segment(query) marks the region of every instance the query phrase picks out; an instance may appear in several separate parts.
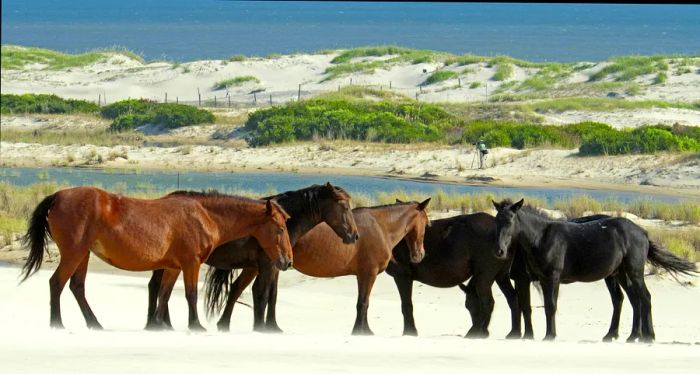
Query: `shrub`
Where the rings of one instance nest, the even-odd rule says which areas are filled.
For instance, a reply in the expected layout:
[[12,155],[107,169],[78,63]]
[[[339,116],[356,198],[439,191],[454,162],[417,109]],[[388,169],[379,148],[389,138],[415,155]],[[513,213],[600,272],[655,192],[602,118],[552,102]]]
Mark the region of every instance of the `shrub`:
[[668,77],[666,72],[659,72],[654,79],[653,84],[663,84],[667,81]]
[[53,114],[58,113],[95,113],[99,111],[99,106],[94,103],[82,100],[68,99],[64,99],[52,94],[25,94],[21,95],[3,94],[0,97],[0,103],[1,113],[5,114],[26,113],[49,113]]
[[510,78],[513,74],[513,67],[511,63],[503,62],[496,65],[496,71],[492,77],[491,76],[491,80],[498,81],[504,81]]
[[469,86],[470,89],[474,89],[480,87],[482,83],[474,81],[476,82],[472,82]]
[[119,132],[131,130],[143,125],[148,124],[170,128],[174,128],[203,123],[210,123],[214,121],[215,117],[211,112],[183,104],[169,103],[163,104],[147,100],[126,100],[114,103],[104,107],[101,112],[101,116],[114,120],[109,129],[114,132]]

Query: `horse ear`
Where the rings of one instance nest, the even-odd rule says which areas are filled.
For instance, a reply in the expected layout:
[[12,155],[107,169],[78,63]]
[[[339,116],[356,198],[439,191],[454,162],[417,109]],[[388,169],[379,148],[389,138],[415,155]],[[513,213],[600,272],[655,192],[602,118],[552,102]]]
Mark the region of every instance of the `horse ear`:
[[493,200],[491,200],[493,205],[498,212],[501,208],[501,207],[500,203],[498,203]]
[[467,286],[461,283],[458,284],[458,285],[461,290],[466,294],[468,289]]
[[334,188],[328,180],[325,186],[330,189],[334,189]]
[[274,205],[272,204],[271,200],[267,200],[266,205],[266,214],[268,215],[272,215],[274,209]]
[[397,203],[404,203],[404,201],[403,201],[398,198],[396,198],[395,201]]
[[522,206],[524,202],[524,198],[522,199],[511,206],[510,208],[513,212],[517,212]]
[[418,210],[425,210],[425,209],[428,205],[431,199],[432,198],[429,198],[419,204],[418,206]]

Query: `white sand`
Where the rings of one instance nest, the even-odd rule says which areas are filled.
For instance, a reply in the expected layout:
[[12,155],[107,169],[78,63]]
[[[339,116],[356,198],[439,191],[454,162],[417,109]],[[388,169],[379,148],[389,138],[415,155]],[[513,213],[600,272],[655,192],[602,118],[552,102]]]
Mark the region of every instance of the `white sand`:
[[[0,316],[0,366],[5,373],[31,373],[36,372],[69,373],[92,371],[103,373],[141,373],[164,372],[180,373],[253,370],[313,373],[343,372],[443,372],[468,371],[500,373],[510,370],[525,373],[560,372],[582,373],[657,372],[670,373],[695,372],[700,362],[700,322],[697,312],[700,307],[700,288],[680,286],[670,281],[648,276],[647,281],[652,294],[657,343],[653,345],[598,342],[607,330],[611,309],[608,293],[603,283],[565,285],[561,290],[558,318],[559,339],[555,343],[512,341],[503,340],[510,327],[508,307],[495,287],[496,308],[490,325],[492,337],[486,340],[468,340],[461,338],[470,325],[461,290],[455,289],[438,289],[418,284],[414,288],[415,318],[421,337],[401,337],[402,325],[399,298],[391,277],[379,275],[371,298],[369,321],[376,337],[351,337],[350,333],[355,314],[356,287],[354,278],[314,279],[290,271],[282,274],[278,301],[278,321],[286,334],[268,335],[251,332],[252,311],[241,304],[235,308],[231,334],[215,332],[215,321],[206,322],[207,334],[186,333],[186,305],[179,281],[170,304],[176,332],[157,333],[140,331],[145,322],[147,277],[88,273],[87,297],[106,332],[87,331],[74,298],[66,287],[62,299],[65,331],[51,331],[48,326],[48,271],[42,271],[17,287],[18,268],[0,268],[0,292],[4,295]],[[544,316],[539,295],[533,291],[535,333],[538,340],[543,337]],[[625,338],[630,329],[631,309],[626,302],[622,312],[621,335]],[[250,294],[244,293],[243,301],[250,303]]]

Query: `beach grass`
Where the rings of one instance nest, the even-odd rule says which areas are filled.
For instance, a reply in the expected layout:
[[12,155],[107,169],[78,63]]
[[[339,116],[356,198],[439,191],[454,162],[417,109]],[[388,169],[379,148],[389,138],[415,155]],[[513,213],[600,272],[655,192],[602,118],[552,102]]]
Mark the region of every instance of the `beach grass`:
[[134,60],[143,62],[143,58],[136,53],[123,49],[111,49],[95,50],[84,53],[74,54],[70,54],[42,48],[18,46],[16,45],[1,45],[1,64],[3,69],[21,70],[30,64],[42,64],[46,70],[60,70],[77,67],[87,66],[105,60],[114,55],[122,55]]
[[214,83],[213,88],[216,90],[221,90],[233,87],[239,87],[245,84],[250,83],[260,83],[260,80],[253,76],[247,75],[245,76],[237,76],[232,78],[219,81]]
[[608,65],[603,68],[589,77],[589,81],[597,81],[605,79],[609,77],[617,81],[631,81],[639,76],[657,73],[663,71],[667,71],[669,67],[666,61],[674,56],[662,55],[652,55],[650,56],[623,56],[611,58]]
[[430,75],[422,84],[425,85],[429,85],[441,82],[457,77],[458,73],[448,70],[438,70]]

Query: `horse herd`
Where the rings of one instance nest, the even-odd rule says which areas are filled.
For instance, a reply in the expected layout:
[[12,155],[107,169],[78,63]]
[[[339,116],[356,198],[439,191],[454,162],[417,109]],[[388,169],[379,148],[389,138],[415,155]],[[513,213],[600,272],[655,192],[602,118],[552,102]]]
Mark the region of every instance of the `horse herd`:
[[[358,285],[357,312],[352,334],[372,334],[367,318],[369,297],[377,275],[385,271],[394,279],[400,295],[405,335],[418,335],[413,315],[412,290],[413,280],[436,287],[460,287],[466,295],[466,305],[473,324],[466,337],[486,337],[494,303],[491,287],[495,281],[510,305],[512,329],[506,338],[533,338],[529,286],[533,280],[542,286],[547,324],[545,339],[556,338],[555,314],[560,283],[605,281],[612,299],[613,317],[605,341],[617,338],[624,289],[633,307],[633,326],[628,341],[653,341],[655,337],[651,313],[651,296],[644,283],[644,266],[647,261],[672,273],[698,274],[694,264],[678,257],[648,239],[646,231],[625,218],[596,215],[565,221],[552,219],[520,201],[493,202],[498,214],[477,213],[430,221],[426,211],[430,200],[351,209],[351,196],[342,188],[326,183],[257,200],[214,192],[175,192],[154,200],[133,199],[90,187],[66,188],[47,197],[34,209],[24,241],[30,252],[23,269],[24,280],[40,268],[49,235],[60,249],[60,262],[50,280],[50,326],[62,329],[60,294],[68,282],[89,328],[102,329],[85,297],[85,282],[90,252],[117,268],[134,271],[152,271],[146,329],[172,329],[167,303],[179,273],[183,273],[191,330],[203,330],[197,313],[198,274],[202,262],[210,266],[205,283],[205,308],[210,313],[223,312],[216,326],[227,332],[234,307],[243,290],[253,281],[255,331],[281,331],[276,321],[277,284],[279,271],[292,267],[307,275],[319,277],[356,276]],[[235,269],[243,269],[234,281]],[[521,334],[521,315],[525,326]]]

